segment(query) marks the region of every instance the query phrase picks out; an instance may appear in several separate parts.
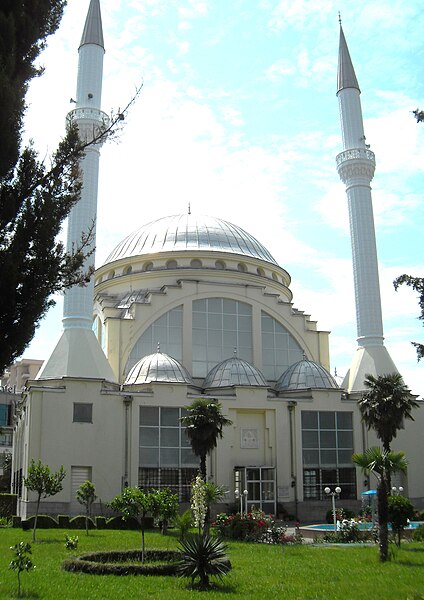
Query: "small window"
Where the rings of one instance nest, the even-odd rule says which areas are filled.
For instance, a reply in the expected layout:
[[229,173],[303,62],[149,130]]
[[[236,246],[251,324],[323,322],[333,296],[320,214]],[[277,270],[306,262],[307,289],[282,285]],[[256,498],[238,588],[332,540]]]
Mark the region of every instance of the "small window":
[[247,272],[247,268],[246,264],[242,263],[238,263],[237,267],[238,271],[243,272]]
[[73,408],[73,422],[92,423],[92,410],[93,406],[92,403],[74,403]]
[[193,259],[190,264],[191,267],[194,268],[201,268],[202,266],[202,261],[198,259]]
[[152,262],[148,262],[143,265],[143,270],[145,271],[149,271],[153,270],[153,264]]
[[220,270],[224,270],[226,267],[225,262],[221,260],[217,260],[215,263],[215,268]]
[[173,269],[177,268],[178,265],[176,260],[169,260],[168,262],[167,260],[166,267],[168,269]]
[[272,274],[272,279],[276,281],[278,281],[278,277],[276,273],[274,271]]
[[127,275],[132,273],[132,266],[130,265],[126,267],[125,267],[122,274]]
[[109,272],[107,278],[109,279],[113,279],[115,276],[115,271],[113,270]]

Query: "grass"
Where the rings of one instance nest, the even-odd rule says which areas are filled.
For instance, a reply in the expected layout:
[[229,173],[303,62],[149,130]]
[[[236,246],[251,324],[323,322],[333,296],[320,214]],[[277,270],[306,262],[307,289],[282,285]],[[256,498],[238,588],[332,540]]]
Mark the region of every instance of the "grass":
[[[389,563],[378,563],[378,547],[329,547],[293,546],[285,547],[233,542],[229,544],[229,557],[234,568],[213,591],[203,593],[206,599],[250,598],[254,599],[323,600],[341,599],[364,600],[424,600],[424,543],[404,543]],[[110,598],[189,599],[202,597],[200,592],[189,589],[187,580],[171,577],[123,576],[97,576],[64,572],[60,569],[63,559],[86,552],[140,548],[140,532],[126,531],[91,531],[88,537],[84,531],[71,531],[72,535],[79,535],[79,545],[77,551],[67,551],[64,546],[66,530],[38,530],[37,535],[38,541],[32,545],[35,571],[22,574],[22,597],[34,599],[59,600],[106,600]],[[0,533],[0,599],[17,598],[17,576],[7,568],[13,554],[9,548],[20,541],[31,541],[31,533],[19,529],[1,528]],[[175,534],[163,536],[155,532],[146,532],[146,549],[157,548],[174,549],[178,543]]]

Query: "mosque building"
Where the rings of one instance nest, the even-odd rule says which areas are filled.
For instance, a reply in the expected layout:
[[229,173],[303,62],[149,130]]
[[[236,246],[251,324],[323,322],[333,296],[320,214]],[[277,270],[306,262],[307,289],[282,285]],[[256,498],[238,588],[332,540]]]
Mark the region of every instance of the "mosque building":
[[[247,508],[255,506],[275,515],[287,512],[303,520],[322,519],[329,505],[323,488],[340,486],[343,506],[359,507],[361,494],[376,482],[367,480],[352,463],[352,454],[379,443],[373,434],[364,428],[357,404],[367,372],[376,375],[397,371],[384,344],[370,184],[375,168],[374,156],[365,143],[358,85],[342,29],[340,29],[338,89],[344,148],[337,158],[338,173],[346,185],[351,223],[359,347],[343,383],[330,376],[329,332],[320,330],[308,313],[294,308],[289,274],[257,239],[239,227],[220,218],[192,213],[165,216],[138,228],[114,248],[87,288],[72,288],[65,295],[62,337],[36,378],[28,382],[19,409],[14,432],[13,486],[18,495],[18,511],[24,517],[34,512],[34,499],[21,483],[31,459],[40,459],[54,471],[64,464],[67,474],[62,492],[44,501],[42,511],[50,514],[79,513],[76,490],[86,478],[94,482],[99,501],[104,505],[127,486],[139,485],[145,489],[169,487],[186,503],[198,465],[179,419],[197,397],[218,401],[232,425],[225,427],[223,438],[208,458],[207,477],[230,490],[225,503],[238,506],[240,491]],[[104,46],[99,0],[91,0],[80,46],[76,105],[67,118],[75,121],[86,139],[108,118],[101,110],[101,87]],[[405,451],[411,464],[407,475],[395,480],[417,506],[424,506],[423,418],[419,409],[392,446]],[[71,214],[68,229],[68,248],[95,219],[100,148],[94,143],[82,161],[83,195]]]

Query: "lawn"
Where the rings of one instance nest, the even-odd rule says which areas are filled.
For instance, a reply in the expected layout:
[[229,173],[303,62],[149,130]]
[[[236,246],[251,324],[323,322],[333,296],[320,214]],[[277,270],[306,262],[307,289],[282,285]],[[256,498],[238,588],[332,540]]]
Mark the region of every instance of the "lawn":
[[[424,543],[404,543],[387,564],[379,564],[377,547],[284,546],[286,547],[233,542],[229,546],[229,556],[234,568],[213,591],[204,593],[205,599],[233,598],[308,600],[316,599],[389,600],[424,600]],[[93,600],[145,598],[171,600],[199,598],[202,593],[189,589],[187,580],[169,577],[125,576],[98,576],[69,573],[61,570],[62,560],[87,551],[119,549],[135,549],[140,547],[140,532],[93,530],[88,537],[84,531],[56,530],[38,530],[38,541],[32,546],[35,571],[22,574],[23,597],[51,600]],[[0,532],[0,599],[16,598],[17,576],[8,567],[12,554],[9,547],[20,541],[31,542],[31,533],[18,529],[2,528]],[[155,532],[147,532],[146,537],[146,548],[176,548],[177,540],[173,533],[165,537]],[[64,548],[65,533],[79,536],[79,547],[75,553]]]

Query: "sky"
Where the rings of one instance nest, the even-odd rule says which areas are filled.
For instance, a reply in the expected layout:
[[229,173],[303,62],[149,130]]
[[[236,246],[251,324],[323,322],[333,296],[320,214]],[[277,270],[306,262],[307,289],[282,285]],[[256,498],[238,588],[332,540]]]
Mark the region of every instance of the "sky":
[[[123,108],[141,84],[143,89],[130,111],[118,141],[106,144],[101,151],[98,208],[96,266],[100,266],[121,239],[144,224],[161,217],[190,211],[219,217],[242,227],[265,245],[280,265],[291,274],[294,306],[318,322],[318,329],[330,331],[331,372],[345,376],[357,346],[352,266],[346,192],[336,172],[335,157],[342,149],[336,85],[339,32],[339,13],[360,87],[366,138],[376,156],[377,167],[372,186],[386,347],[413,393],[424,396],[424,363],[418,363],[412,341],[424,340],[416,294],[408,287],[395,292],[392,280],[402,273],[424,276],[423,231],[424,124],[417,125],[411,111],[424,105],[424,8],[420,0],[380,0],[373,2],[318,0],[101,0],[105,48],[102,110],[109,113]],[[75,95],[79,45],[89,0],[69,0],[60,27],[39,59],[46,72],[30,84],[24,139],[33,139],[41,157],[48,161],[64,131],[65,114],[74,107],[68,100]],[[23,357],[47,359],[61,335],[62,297],[56,297],[57,304],[44,319]]]

